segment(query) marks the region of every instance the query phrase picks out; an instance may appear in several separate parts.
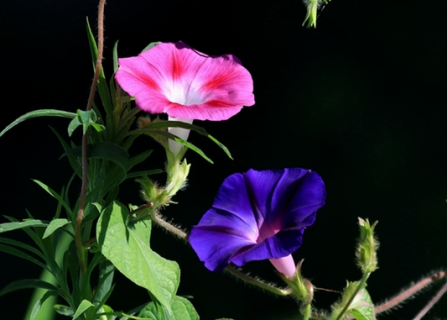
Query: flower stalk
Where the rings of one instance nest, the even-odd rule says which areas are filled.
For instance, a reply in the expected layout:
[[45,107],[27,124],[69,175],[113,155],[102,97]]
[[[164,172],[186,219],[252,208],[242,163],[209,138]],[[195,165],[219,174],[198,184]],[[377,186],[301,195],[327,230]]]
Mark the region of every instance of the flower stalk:
[[[81,275],[84,276],[86,271],[86,261],[85,252],[82,239],[81,230],[85,207],[85,201],[87,190],[88,176],[88,172],[87,168],[88,164],[87,153],[88,131],[84,132],[82,140],[82,179],[80,199],[79,209],[77,215],[76,223],[75,240],[77,249],[77,253],[80,266]],[[104,14],[105,0],[100,0],[98,8],[98,51],[94,77],[91,87],[86,109],[88,111],[92,109],[97,84],[102,65],[104,41]]]

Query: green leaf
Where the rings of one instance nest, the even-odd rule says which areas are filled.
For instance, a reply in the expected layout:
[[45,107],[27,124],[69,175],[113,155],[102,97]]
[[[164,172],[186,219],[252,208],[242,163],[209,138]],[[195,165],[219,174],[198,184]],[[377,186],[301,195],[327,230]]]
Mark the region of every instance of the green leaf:
[[43,109],[41,110],[36,110],[25,114],[18,118],[9,125],[2,131],[0,133],[0,137],[5,133],[15,126],[24,121],[32,118],[48,116],[58,117],[71,118],[71,119],[77,116],[76,113],[68,112],[59,110],[49,109]]
[[[349,304],[345,312],[350,315],[354,318],[358,320],[376,320],[374,306],[370,297],[370,296],[365,287],[365,285],[358,281],[359,282],[349,282],[342,295],[341,301],[336,304],[332,307],[333,312],[330,318],[332,320],[337,319],[342,311]],[[355,296],[351,303],[349,302],[354,294]],[[361,286],[360,290],[357,289]]]
[[150,156],[153,151],[154,150],[148,150],[146,151],[141,153],[129,159],[129,170],[136,165],[144,161]]
[[[129,164],[129,156],[126,150],[114,143],[108,142],[95,142],[97,143],[87,145],[87,157],[90,158],[102,159],[106,160],[111,161],[117,164],[126,172],[127,172]],[[65,152],[64,155],[71,155],[79,157],[83,156],[82,155],[82,147],[76,147],[72,149]]]
[[35,254],[41,258],[43,260],[45,260],[45,257],[40,251],[33,247],[25,243],[15,240],[7,238],[0,237],[0,243],[4,243],[9,245],[13,245],[14,246],[19,247]]
[[[100,96],[102,104],[106,112],[107,117],[113,115],[113,104],[107,84],[102,66],[101,66],[98,79],[97,86],[97,90]],[[87,31],[93,66],[94,71],[96,71],[96,67],[98,52],[97,44],[96,43],[95,38],[91,30],[88,20],[86,22]]]
[[47,282],[41,280],[35,279],[23,279],[21,280],[15,281],[11,283],[5,287],[1,290],[0,291],[0,296],[2,296],[7,293],[22,289],[33,288],[41,288],[50,290],[54,291],[58,291],[58,288],[51,284]]
[[358,320],[376,320],[375,314],[374,305],[369,294],[365,288],[362,288],[357,294],[350,306],[347,313],[351,315]]
[[129,134],[139,134],[146,133],[150,135],[160,135],[184,145],[185,146],[197,153],[204,158],[204,159],[213,164],[213,161],[205,155],[203,151],[191,143],[190,143],[185,140],[181,139],[174,135],[164,130],[152,129],[146,127],[141,129],[129,132]]
[[147,176],[155,174],[163,173],[164,171],[160,169],[152,169],[154,170],[149,170],[134,172],[129,173],[126,175],[126,179],[134,178],[138,178],[143,176]]
[[72,119],[72,120],[69,124],[67,129],[68,133],[68,136],[71,137],[76,128],[82,125],[82,124],[79,117],[77,115],[76,117]]
[[59,194],[45,184],[38,180],[37,180],[31,179],[45,190],[45,191],[58,200],[59,203],[61,203],[70,215],[71,217],[72,213],[71,209],[70,207]]
[[94,293],[93,299],[92,301],[96,302],[100,302],[107,294],[112,287],[115,267],[109,260],[103,259],[99,265],[99,282],[97,287]]
[[41,220],[23,220],[25,221],[17,222],[9,222],[0,224],[0,233],[3,233],[15,230],[31,227],[47,227],[48,223]]
[[54,310],[59,314],[70,317],[73,316],[74,313],[72,309],[68,306],[57,304],[54,305]]
[[83,127],[83,133],[84,135],[87,131],[89,126],[90,126],[94,127],[96,131],[100,132],[104,130],[104,126],[100,124],[96,123],[98,119],[98,118],[94,110],[83,111],[78,109],[77,112],[77,117],[73,119],[70,123],[68,127],[68,135],[71,136],[74,131],[78,126],[82,125]]
[[99,308],[99,312],[95,314],[98,316],[98,320],[114,320],[117,318],[111,313],[114,313],[112,308],[111,307],[107,305],[103,305],[103,306]]
[[43,238],[44,239],[48,237],[52,234],[58,229],[69,223],[70,222],[66,219],[53,219],[49,224],[44,233]]
[[[175,296],[172,305],[172,313],[168,320],[198,320],[199,316],[193,306],[188,300],[184,298],[179,296]],[[163,319],[164,316],[162,315],[160,310],[153,301],[151,302],[140,312],[139,317],[145,317],[153,319]]]
[[[230,159],[233,159],[230,152],[227,147],[220,142],[215,138],[207,133],[205,129],[199,126],[179,121],[158,121],[154,122],[147,126],[130,132],[129,134],[134,134],[134,132],[141,132],[150,134],[150,130],[157,129],[163,129],[171,127],[178,127],[186,129],[192,130],[203,136],[207,137],[215,143],[227,154]],[[143,132],[148,130],[149,132]]]
[[[82,177],[82,169],[81,164],[75,157],[71,156],[69,156],[68,159],[70,163],[70,164],[75,172],[79,177]],[[56,136],[62,145],[64,149],[64,151],[70,150],[71,148],[60,135],[55,129],[50,126],[50,128]]]
[[172,300],[176,293],[180,279],[180,269],[176,262],[164,259],[152,250],[149,245],[149,240],[151,232],[151,220],[129,221],[129,211],[122,203],[114,202],[102,212],[97,224],[97,230],[96,234],[101,250],[105,257],[111,261],[119,271],[135,283],[145,288],[170,312]]
[[76,319],[89,308],[94,306],[91,302],[85,299],[80,303],[80,304],[77,309],[74,315],[73,316],[72,320],[74,320]]
[[29,319],[32,320],[34,320],[41,308],[44,302],[48,299],[48,298],[59,295],[57,291],[47,291],[34,305]]
[[117,54],[118,42],[120,41],[116,41],[113,48],[113,67],[114,73],[116,73],[118,69],[118,52]]
[[234,160],[228,148],[220,142],[215,138],[212,136],[208,134],[207,137],[217,144],[227,155],[230,159]]

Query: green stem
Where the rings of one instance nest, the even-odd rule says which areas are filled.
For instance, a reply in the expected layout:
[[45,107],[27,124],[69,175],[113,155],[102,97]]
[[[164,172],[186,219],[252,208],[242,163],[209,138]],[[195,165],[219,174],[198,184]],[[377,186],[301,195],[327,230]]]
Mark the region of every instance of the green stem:
[[371,273],[372,272],[369,272],[364,274],[356,289],[340,313],[337,317],[336,320],[340,320],[342,317],[345,312],[346,314],[346,312],[358,293],[363,287],[369,277]]
[[[85,251],[82,242],[81,228],[85,207],[85,201],[87,190],[88,177],[87,164],[88,166],[87,155],[88,131],[83,135],[82,144],[82,181],[80,199],[80,203],[76,221],[75,239],[77,248],[77,253],[80,266],[81,276],[85,276],[86,266],[86,262]],[[92,83],[86,110],[90,110],[92,107],[102,63],[104,36],[104,12],[105,0],[100,0],[98,10],[98,52],[93,83]]]

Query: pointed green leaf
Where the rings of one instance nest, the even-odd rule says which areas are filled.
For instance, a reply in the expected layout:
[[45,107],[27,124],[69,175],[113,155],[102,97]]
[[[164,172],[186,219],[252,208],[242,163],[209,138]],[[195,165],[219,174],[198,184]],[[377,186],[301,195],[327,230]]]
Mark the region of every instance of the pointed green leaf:
[[0,244],[0,251],[2,251],[12,255],[16,256],[34,263],[42,268],[47,270],[50,271],[48,267],[45,264],[31,256],[23,252],[22,251],[10,246]]
[[11,283],[5,287],[1,290],[0,291],[0,296],[2,296],[7,293],[22,289],[33,288],[41,288],[50,290],[54,291],[58,291],[58,288],[51,284],[47,282],[41,280],[35,279],[23,279],[21,280],[15,281]]
[[[95,302],[99,302],[105,297],[112,287],[115,267],[109,260],[103,259],[99,265],[99,282],[95,291],[92,301]],[[102,304],[106,303],[104,301]]]
[[118,270],[135,283],[145,288],[151,292],[160,303],[170,311],[172,300],[178,288],[179,283],[180,271],[176,262],[164,259],[152,250],[149,245],[149,241],[151,230],[151,220],[141,220],[137,221],[129,220],[129,211],[122,203],[114,202],[102,212],[97,224],[97,239],[104,256],[112,262]]
[[82,125],[82,124],[78,116],[74,117],[70,123],[69,123],[67,131],[68,131],[68,136],[71,137],[73,133],[76,129],[78,127]]
[[163,129],[173,127],[178,127],[186,129],[192,130],[204,136],[208,136],[208,134],[204,128],[199,126],[180,121],[155,121],[144,127],[140,129],[135,130],[138,131],[138,130],[151,129]]
[[130,135],[137,134],[137,135],[145,133],[151,135],[160,135],[172,140],[173,140],[187,147],[202,156],[204,159],[213,164],[213,161],[205,155],[203,151],[194,145],[182,139],[181,139],[174,135],[164,130],[152,129],[146,127],[141,129],[132,131],[128,133]]
[[117,40],[114,45],[113,50],[113,67],[114,73],[116,73],[118,69],[118,52],[117,54],[118,43],[119,41]]
[[0,137],[5,133],[15,126],[24,121],[33,118],[39,117],[50,116],[57,117],[72,118],[76,117],[76,113],[68,112],[59,110],[49,109],[43,109],[41,110],[36,110],[25,114],[18,118],[9,125],[2,131],[0,133]]
[[80,304],[77,309],[74,315],[73,316],[72,320],[74,320],[76,319],[82,314],[89,308],[94,306],[91,302],[85,299],[80,303]]
[[178,127],[195,131],[201,135],[207,137],[215,143],[227,154],[230,159],[233,159],[230,152],[227,147],[220,142],[215,138],[207,133],[205,129],[199,126],[179,121],[158,121],[152,123],[146,127],[135,130],[128,134],[133,134],[133,132],[143,132],[149,130],[149,132],[154,129],[163,129],[171,127]]
[[[107,84],[102,66],[101,65],[97,86],[97,90],[100,96],[102,103],[107,115],[112,114],[113,110],[113,105],[110,94]],[[87,28],[87,34],[90,48],[94,71],[96,70],[96,66],[98,53],[97,45],[89,24],[88,19],[87,20],[86,26]]]
[[33,308],[30,315],[30,320],[34,320],[41,308],[43,304],[48,298],[53,297],[58,295],[58,292],[56,291],[48,291],[38,300],[37,300],[33,307]]
[[49,224],[44,233],[43,238],[44,239],[48,237],[52,234],[58,229],[69,223],[70,222],[66,219],[53,219]]
[[134,178],[138,178],[143,176],[147,176],[156,174],[163,173],[164,171],[160,169],[156,169],[152,170],[148,170],[135,172],[128,173],[126,176],[126,179]]
[[129,159],[129,170],[136,165],[144,161],[150,156],[153,151],[154,150],[148,150],[146,151],[141,153]]
[[25,221],[15,222],[9,222],[0,224],[0,233],[3,233],[15,230],[31,227],[47,227],[48,223],[41,220],[23,220]]
[[31,179],[36,183],[43,189],[52,196],[57,199],[59,203],[61,203],[70,215],[72,215],[71,209],[69,205],[67,204],[61,196],[52,189],[45,184],[38,180]]
[[45,260],[45,256],[37,249],[25,243],[12,239],[0,237],[0,243],[4,243],[9,245],[13,245],[14,246],[19,247],[33,253],[38,256],[43,260]]
[[[107,160],[114,162],[120,166],[125,172],[128,170],[129,162],[129,156],[127,152],[123,148],[118,145],[114,143],[108,142],[95,142],[97,143],[87,145],[87,157]],[[82,155],[82,147],[76,147],[72,149],[65,152],[64,155],[71,155],[79,157],[83,156]]]

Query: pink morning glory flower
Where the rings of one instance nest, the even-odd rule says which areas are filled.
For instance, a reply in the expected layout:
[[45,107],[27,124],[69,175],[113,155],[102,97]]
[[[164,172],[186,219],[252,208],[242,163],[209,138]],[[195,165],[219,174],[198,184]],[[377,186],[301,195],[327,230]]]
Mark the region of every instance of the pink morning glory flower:
[[316,215],[316,211],[324,205],[326,196],[325,186],[320,176],[310,170],[299,168],[288,168],[280,170],[271,170],[257,171],[252,169],[243,174],[237,173],[226,178],[219,190],[212,207],[204,215],[197,226],[193,227],[189,237],[189,241],[200,259],[210,271],[219,271],[223,269],[231,262],[240,267],[250,261],[269,259],[278,270],[291,279],[295,271],[295,265],[291,254],[301,246],[304,229],[314,223]]
[[[116,79],[120,86],[130,95],[136,97],[135,102],[140,109],[152,114],[167,113],[170,119],[192,123],[192,119],[203,120],[226,120],[240,111],[243,106],[250,106],[254,105],[253,82],[250,74],[234,55],[226,55],[211,57],[197,51],[181,42],[174,43],[161,43],[135,57],[119,59],[119,68],[116,74]],[[190,130],[177,129],[171,133],[184,135],[180,138],[186,139]]]

